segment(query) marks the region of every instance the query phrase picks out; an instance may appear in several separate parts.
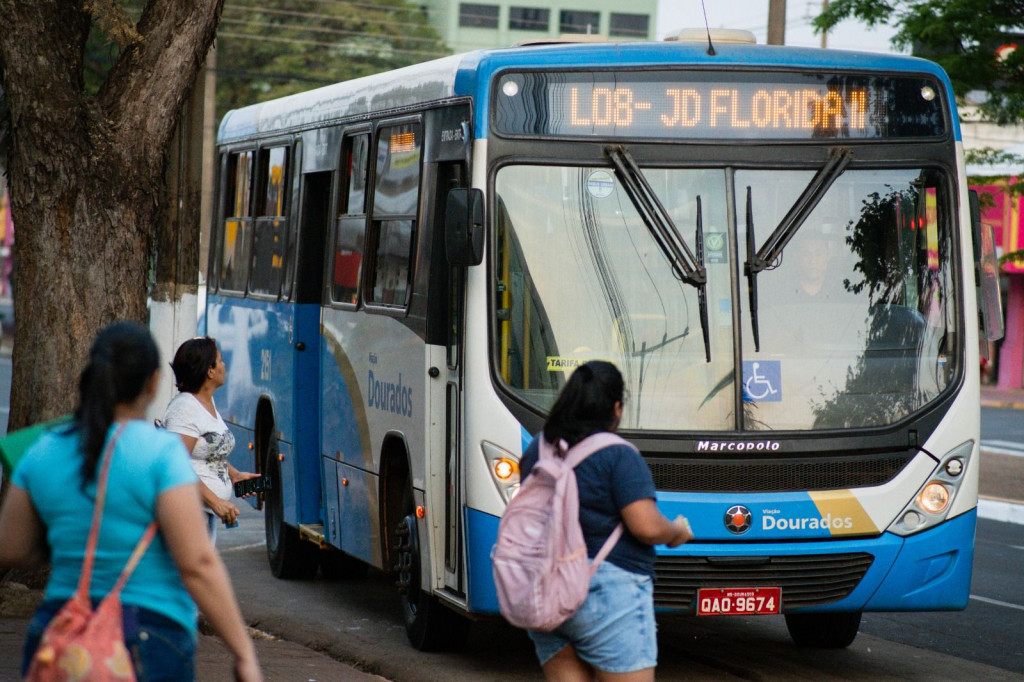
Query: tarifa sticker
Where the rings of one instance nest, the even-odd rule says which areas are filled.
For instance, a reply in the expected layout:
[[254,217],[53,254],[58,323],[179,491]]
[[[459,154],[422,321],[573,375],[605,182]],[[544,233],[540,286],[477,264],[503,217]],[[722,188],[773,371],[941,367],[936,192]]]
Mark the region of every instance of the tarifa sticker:
[[547,356],[547,369],[549,372],[566,371],[571,371],[587,361],[585,360],[556,356]]
[[552,372],[570,372],[574,370],[578,367],[592,360],[602,360],[614,364],[614,361],[608,358],[596,357],[589,357],[579,358],[559,356],[546,356],[547,367],[547,371]]
[[588,192],[592,197],[600,199],[608,197],[612,192],[614,188],[614,180],[611,174],[605,170],[596,170],[590,174],[586,182],[586,188]]

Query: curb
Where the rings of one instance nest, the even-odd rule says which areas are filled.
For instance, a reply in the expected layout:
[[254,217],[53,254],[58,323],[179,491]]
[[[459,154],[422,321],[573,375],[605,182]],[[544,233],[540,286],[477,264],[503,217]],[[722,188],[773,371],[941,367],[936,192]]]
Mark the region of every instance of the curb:
[[978,517],[980,518],[1020,525],[1024,525],[1024,504],[1008,500],[993,498],[979,498],[978,503]]

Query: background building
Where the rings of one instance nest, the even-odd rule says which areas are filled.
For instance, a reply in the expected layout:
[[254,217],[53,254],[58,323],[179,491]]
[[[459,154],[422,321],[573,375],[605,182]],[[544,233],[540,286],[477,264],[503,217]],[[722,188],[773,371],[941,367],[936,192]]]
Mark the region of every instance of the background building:
[[[13,265],[13,257],[12,250],[14,235],[13,221],[11,217],[9,197],[6,188],[5,178],[0,175],[0,302],[11,298],[10,278]],[[7,308],[0,304],[0,322],[7,323],[3,316]]]
[[[1016,159],[993,165],[976,164],[966,167],[973,188],[990,196],[990,200],[983,203],[982,222],[994,227],[997,251],[1000,255],[1024,250],[1024,198],[1021,194],[1021,183],[1024,179],[1024,163]],[[1021,388],[1024,383],[1024,264],[1018,261],[1009,261],[1001,266],[1005,327],[1005,337],[995,345],[994,368],[985,378],[999,387],[1009,389]],[[992,143],[975,147],[989,146],[1014,155],[1019,159],[1024,158],[1024,130],[1018,126],[1006,126],[1004,132],[1014,132],[1019,142],[1014,146],[996,146]],[[970,126],[964,125],[965,146],[969,147],[968,132]]]
[[[982,222],[994,227],[997,252],[1001,255],[1021,252],[1024,248],[1024,165],[1024,125],[1000,125],[986,120],[978,114],[977,105],[988,99],[985,92],[971,91],[960,102],[961,126],[965,150],[997,150],[1009,156],[994,163],[968,164],[967,172],[973,188],[990,196],[982,204]],[[1012,259],[1001,266],[1005,332],[1003,339],[993,345],[994,367],[989,365],[986,379],[1004,389],[1020,389],[1024,383],[1024,262]],[[1008,33],[992,47],[995,59],[1004,60],[1024,39],[1024,34]]]
[[455,54],[481,48],[503,47],[526,41],[541,41],[568,35],[600,34],[614,40],[655,40],[658,0],[635,0],[627,4],[618,0],[572,0],[568,2],[557,0],[477,0],[470,2],[455,0],[424,0],[428,20]]

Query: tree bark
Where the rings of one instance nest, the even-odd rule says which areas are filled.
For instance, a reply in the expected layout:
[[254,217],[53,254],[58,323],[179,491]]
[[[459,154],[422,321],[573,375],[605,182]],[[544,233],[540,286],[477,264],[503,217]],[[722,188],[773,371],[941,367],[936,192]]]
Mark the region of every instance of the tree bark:
[[0,0],[0,69],[10,111],[9,187],[12,215],[17,228],[14,275],[15,338],[9,429],[13,429],[70,411],[77,400],[77,381],[96,331],[116,319],[146,320],[147,291],[155,225],[160,214],[167,152],[184,101],[215,34],[224,0],[148,0],[138,23],[122,48],[121,54],[96,95],[85,92],[83,84],[83,50],[95,13],[105,11],[103,3],[80,0]]

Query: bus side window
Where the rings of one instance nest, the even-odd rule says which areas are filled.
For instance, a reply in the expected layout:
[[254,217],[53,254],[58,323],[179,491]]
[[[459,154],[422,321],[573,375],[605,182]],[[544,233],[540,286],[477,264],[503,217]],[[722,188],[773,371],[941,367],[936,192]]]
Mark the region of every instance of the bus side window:
[[220,289],[244,293],[248,276],[252,223],[250,210],[252,150],[229,155],[225,178],[223,232],[220,242]]
[[410,300],[412,276],[412,256],[415,244],[417,223],[416,214],[418,203],[422,141],[421,126],[418,122],[381,127],[378,138],[375,190],[373,196],[372,223],[375,235],[374,246],[375,252],[371,292],[372,302],[404,308]]
[[346,137],[343,143],[341,160],[342,180],[335,226],[331,288],[332,301],[354,305],[358,303],[359,283],[361,278],[366,226],[366,202],[369,162],[370,140],[368,132]]
[[288,147],[279,146],[260,149],[257,175],[259,179],[253,251],[253,269],[249,287],[252,293],[277,297],[280,293],[284,269],[285,243],[287,232],[286,204],[288,172]]

